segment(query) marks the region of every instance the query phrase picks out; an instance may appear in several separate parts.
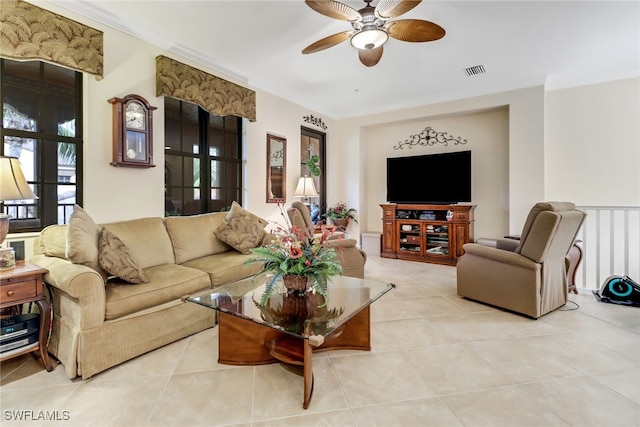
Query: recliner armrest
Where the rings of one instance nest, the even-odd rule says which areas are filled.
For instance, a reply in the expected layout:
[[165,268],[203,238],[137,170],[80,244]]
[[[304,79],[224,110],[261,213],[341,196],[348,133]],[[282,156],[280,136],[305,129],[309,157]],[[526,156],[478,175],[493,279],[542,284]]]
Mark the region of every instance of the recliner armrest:
[[489,239],[491,238],[480,238],[476,240],[476,244],[479,244],[485,246],[497,248],[502,250],[506,250],[511,252],[515,252],[519,244],[519,240],[515,240],[511,238]]
[[511,252],[515,252],[521,241],[510,238],[503,238],[501,239],[497,239],[496,248],[503,250],[506,250]]
[[488,259],[500,262],[534,270],[538,268],[539,264],[524,256],[507,250],[503,250],[491,247],[473,243],[468,243],[463,246],[465,253],[463,257],[467,254],[469,254]]

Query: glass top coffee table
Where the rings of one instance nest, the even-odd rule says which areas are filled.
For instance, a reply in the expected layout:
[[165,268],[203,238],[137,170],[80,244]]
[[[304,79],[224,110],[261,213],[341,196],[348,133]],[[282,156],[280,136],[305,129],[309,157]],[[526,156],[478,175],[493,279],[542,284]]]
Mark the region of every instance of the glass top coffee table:
[[370,350],[370,305],[393,288],[393,284],[336,275],[328,284],[328,303],[320,294],[308,292],[302,295],[287,293],[283,285],[279,285],[263,307],[259,303],[268,276],[264,275],[255,279],[248,278],[189,296],[185,300],[218,311],[219,363],[235,365],[257,365],[281,362],[304,377],[304,392],[303,409],[308,408],[313,390],[312,352],[334,350]]

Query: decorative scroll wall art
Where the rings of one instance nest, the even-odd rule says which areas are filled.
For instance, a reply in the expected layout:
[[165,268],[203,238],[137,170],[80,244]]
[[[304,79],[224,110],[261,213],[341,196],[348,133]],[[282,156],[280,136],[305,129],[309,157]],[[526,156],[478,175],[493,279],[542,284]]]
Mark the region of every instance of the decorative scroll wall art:
[[307,115],[302,117],[305,123],[309,123],[318,127],[326,131],[327,130],[327,126],[325,124],[322,120],[322,119],[313,115]]
[[99,81],[103,76],[103,32],[20,0],[1,0],[0,17],[1,30],[0,35],[0,57],[17,60],[40,60],[94,75]]
[[255,91],[246,88],[164,56],[156,56],[156,96],[168,96],[197,104],[209,112],[219,116],[235,115],[246,118],[253,122],[256,122],[256,102]]
[[449,136],[447,132],[439,132],[430,127],[426,127],[424,130],[417,134],[412,135],[403,142],[398,142],[398,144],[393,147],[395,150],[407,148],[411,149],[415,146],[432,146],[438,144],[442,144],[447,147],[451,141],[455,145],[463,145],[467,143],[467,140],[460,137]]

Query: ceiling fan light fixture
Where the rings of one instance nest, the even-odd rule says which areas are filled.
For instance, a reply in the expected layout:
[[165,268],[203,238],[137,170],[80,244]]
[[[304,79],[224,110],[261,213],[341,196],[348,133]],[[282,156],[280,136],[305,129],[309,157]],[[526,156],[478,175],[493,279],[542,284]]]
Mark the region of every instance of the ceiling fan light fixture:
[[352,46],[358,50],[358,58],[363,65],[370,67],[377,65],[383,54],[383,45],[391,38],[406,42],[428,42],[441,39],[445,34],[445,29],[432,22],[419,19],[406,19],[392,20],[416,7],[423,0],[377,0],[376,7],[370,5],[374,0],[364,0],[366,6],[359,10],[337,0],[305,0],[306,4],[315,11],[325,16],[351,23],[352,30],[339,33],[326,37],[315,42],[303,49],[302,54],[314,53],[329,48],[349,39]]
[[350,41],[352,46],[358,49],[365,50],[371,50],[379,47],[385,43],[389,39],[389,34],[383,29],[375,25],[365,25],[363,28],[352,36]]

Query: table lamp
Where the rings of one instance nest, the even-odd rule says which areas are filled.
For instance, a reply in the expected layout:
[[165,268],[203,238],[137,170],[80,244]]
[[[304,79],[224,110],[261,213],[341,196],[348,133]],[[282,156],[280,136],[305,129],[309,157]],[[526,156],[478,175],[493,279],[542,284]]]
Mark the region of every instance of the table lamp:
[[[0,202],[20,200],[38,199],[29,186],[20,167],[18,158],[6,156],[0,156]],[[2,248],[0,251],[0,270],[7,269],[15,267],[15,254],[13,248]],[[10,216],[0,212],[0,247],[3,243],[9,230],[9,222]]]
[[300,177],[296,188],[294,194],[297,197],[301,197],[305,199],[305,204],[308,204],[308,197],[317,197],[318,193],[315,187],[313,178],[308,176],[303,176],[305,177]]

